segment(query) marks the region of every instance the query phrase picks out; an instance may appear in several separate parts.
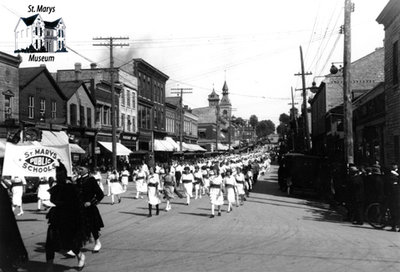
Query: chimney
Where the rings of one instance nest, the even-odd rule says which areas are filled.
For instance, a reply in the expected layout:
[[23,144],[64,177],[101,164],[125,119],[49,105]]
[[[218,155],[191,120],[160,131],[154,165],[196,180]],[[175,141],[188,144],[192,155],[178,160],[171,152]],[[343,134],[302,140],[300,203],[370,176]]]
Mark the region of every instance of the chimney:
[[90,66],[91,69],[96,69],[97,68],[97,64],[95,63],[91,63]]
[[40,67],[42,67],[46,68],[46,64],[40,64]]
[[76,81],[80,81],[81,79],[81,63],[75,63],[75,79]]

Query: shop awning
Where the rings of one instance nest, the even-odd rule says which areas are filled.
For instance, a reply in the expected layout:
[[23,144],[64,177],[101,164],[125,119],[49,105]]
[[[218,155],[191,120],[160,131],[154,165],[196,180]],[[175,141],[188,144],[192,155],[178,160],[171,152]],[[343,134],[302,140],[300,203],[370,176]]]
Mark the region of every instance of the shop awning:
[[168,141],[166,140],[155,139],[154,142],[154,151],[162,151],[171,152],[176,151],[176,149],[174,145]]
[[[182,145],[183,152],[184,151],[194,152],[199,151],[206,151],[206,149],[205,149],[200,146],[196,144],[190,144],[183,142]],[[177,143],[179,147],[179,140]],[[179,151],[179,148],[178,149]]]
[[87,152],[83,149],[77,144],[72,143],[68,145],[70,145],[70,151],[71,153],[84,154]]
[[[128,156],[132,151],[120,143],[116,143],[116,155],[119,156]],[[99,141],[98,143],[100,144],[106,149],[111,152],[112,152],[112,142],[105,142]]]

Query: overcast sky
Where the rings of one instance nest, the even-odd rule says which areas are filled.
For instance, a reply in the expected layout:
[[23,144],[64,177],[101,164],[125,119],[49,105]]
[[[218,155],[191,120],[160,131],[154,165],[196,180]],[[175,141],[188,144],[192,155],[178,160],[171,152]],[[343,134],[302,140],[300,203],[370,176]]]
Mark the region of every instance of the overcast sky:
[[[0,4],[0,50],[12,54],[14,49],[14,29],[20,17],[28,17],[36,13],[28,13],[28,5],[38,6],[38,4],[55,7],[55,12],[50,14],[41,13],[42,18],[48,22],[62,17],[66,26],[66,45],[80,54],[73,53],[55,54],[55,63],[45,63],[51,72],[61,69],[73,68],[76,62],[82,63],[82,68],[89,68],[90,62],[97,62],[100,67],[109,67],[109,53],[106,48],[92,46],[92,37],[129,36],[130,47],[115,48],[117,66],[134,58],[142,58],[169,76],[167,91],[172,87],[193,87],[193,93],[184,96],[184,103],[193,108],[207,106],[207,96],[214,88],[220,94],[225,78],[228,85],[235,115],[247,119],[254,113],[261,120],[270,118],[277,126],[280,113],[289,113],[290,88],[301,88],[301,79],[293,75],[300,72],[300,60],[299,45],[303,48],[306,70],[312,72],[313,76],[307,76],[307,86],[311,85],[314,77],[329,73],[330,62],[343,62],[343,36],[338,33],[343,22],[344,0],[290,0],[282,1],[260,0],[160,0],[68,1],[2,0]],[[355,11],[352,15],[352,62],[383,46],[384,30],[375,20],[388,2],[388,0],[355,0]],[[41,63],[28,62],[28,55],[24,53],[22,67],[37,66]],[[301,102],[300,92],[295,92],[296,101]]]

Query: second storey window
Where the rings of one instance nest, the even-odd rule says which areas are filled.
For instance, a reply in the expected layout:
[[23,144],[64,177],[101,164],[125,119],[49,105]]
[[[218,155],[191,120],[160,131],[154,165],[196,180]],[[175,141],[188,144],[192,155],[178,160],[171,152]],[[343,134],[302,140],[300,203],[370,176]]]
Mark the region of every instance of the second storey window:
[[78,125],[77,124],[77,105],[75,104],[70,104],[70,124],[74,126]]
[[123,131],[125,131],[125,115],[123,114],[121,114],[121,126]]
[[40,101],[40,112],[41,116],[43,116],[44,118],[45,112],[45,99],[41,98]]
[[127,98],[126,105],[128,107],[130,107],[131,102],[130,104],[131,100],[130,99],[130,91],[128,90],[126,94],[126,100]]
[[52,101],[51,106],[51,117],[52,119],[56,119],[56,115],[57,105],[56,101]]
[[29,96],[28,107],[28,118],[33,119],[34,117],[34,96]]

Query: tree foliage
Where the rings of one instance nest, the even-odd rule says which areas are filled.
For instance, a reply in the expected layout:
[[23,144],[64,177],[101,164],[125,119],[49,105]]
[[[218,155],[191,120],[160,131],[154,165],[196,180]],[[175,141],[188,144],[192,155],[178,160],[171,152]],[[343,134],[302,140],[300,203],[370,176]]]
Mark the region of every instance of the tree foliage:
[[256,133],[258,137],[265,137],[275,132],[275,124],[270,120],[261,120],[257,125],[256,129]]
[[255,115],[251,115],[249,121],[250,125],[254,128],[256,128],[258,123],[258,117]]
[[290,122],[290,116],[288,114],[284,113],[282,113],[279,118],[279,121],[284,124],[289,124]]

